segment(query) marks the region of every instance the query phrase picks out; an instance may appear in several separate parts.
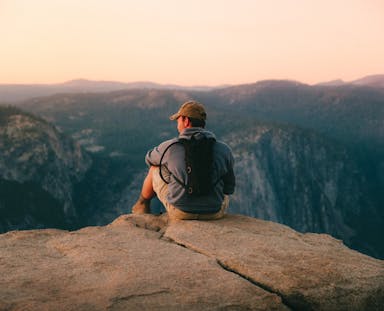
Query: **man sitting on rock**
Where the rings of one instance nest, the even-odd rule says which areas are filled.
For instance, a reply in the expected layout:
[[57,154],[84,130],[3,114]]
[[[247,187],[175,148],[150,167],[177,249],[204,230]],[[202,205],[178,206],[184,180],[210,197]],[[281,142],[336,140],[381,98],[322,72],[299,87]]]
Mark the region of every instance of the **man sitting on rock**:
[[169,119],[177,121],[178,137],[166,141],[146,153],[145,161],[150,168],[144,181],[140,197],[132,208],[132,213],[139,214],[150,213],[150,200],[156,195],[165,207],[169,219],[209,220],[223,218],[229,203],[229,195],[234,192],[235,184],[235,179],[233,167],[234,161],[231,150],[225,143],[217,141],[213,133],[204,129],[207,114],[203,105],[194,101],[190,101],[183,104],[177,113],[173,114]]

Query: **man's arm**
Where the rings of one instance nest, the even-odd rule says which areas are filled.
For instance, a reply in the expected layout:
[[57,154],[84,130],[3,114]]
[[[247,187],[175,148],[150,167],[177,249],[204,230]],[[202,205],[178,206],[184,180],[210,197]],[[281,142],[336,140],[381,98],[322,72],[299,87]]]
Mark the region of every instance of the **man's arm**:
[[230,195],[234,193],[236,181],[235,182],[235,177],[233,167],[230,167],[230,168],[223,178],[224,184],[223,193],[227,195]]
[[228,151],[227,168],[227,172],[223,177],[224,184],[223,193],[229,195],[234,193],[236,181],[235,179],[234,168],[234,158],[231,150],[228,146]]
[[170,144],[171,144],[177,140],[177,138],[169,140],[168,140],[162,143],[156,147],[148,151],[145,157],[145,161],[148,166],[159,166],[160,164],[161,157],[163,156],[164,152]]

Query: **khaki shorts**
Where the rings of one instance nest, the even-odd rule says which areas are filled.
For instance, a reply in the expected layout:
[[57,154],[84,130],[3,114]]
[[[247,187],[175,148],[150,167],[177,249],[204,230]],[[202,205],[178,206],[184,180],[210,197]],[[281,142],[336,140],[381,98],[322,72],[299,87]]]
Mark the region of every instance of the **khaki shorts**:
[[152,178],[153,188],[156,193],[159,200],[164,206],[167,211],[169,219],[194,220],[213,220],[223,218],[227,209],[229,205],[229,198],[226,194],[222,203],[221,209],[217,213],[209,214],[200,214],[188,213],[181,210],[175,207],[167,201],[168,189],[168,185],[164,182],[160,176],[158,167],[153,169],[153,173]]

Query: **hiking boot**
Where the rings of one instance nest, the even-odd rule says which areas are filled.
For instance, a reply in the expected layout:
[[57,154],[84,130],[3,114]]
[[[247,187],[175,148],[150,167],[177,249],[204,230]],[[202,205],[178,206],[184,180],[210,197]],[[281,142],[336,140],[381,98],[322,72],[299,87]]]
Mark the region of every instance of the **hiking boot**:
[[140,195],[140,196],[137,202],[133,205],[132,209],[132,213],[135,214],[148,214],[151,212],[150,209],[150,199],[146,199]]

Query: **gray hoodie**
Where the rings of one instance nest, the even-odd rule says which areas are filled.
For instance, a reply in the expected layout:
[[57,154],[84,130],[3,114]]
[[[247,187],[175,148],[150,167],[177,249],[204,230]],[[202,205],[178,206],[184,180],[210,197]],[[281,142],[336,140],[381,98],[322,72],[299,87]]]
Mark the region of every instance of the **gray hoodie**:
[[[213,155],[214,160],[213,165],[212,179],[217,182],[214,189],[210,194],[203,196],[192,196],[187,193],[184,187],[179,184],[173,176],[187,184],[187,173],[185,167],[184,147],[180,144],[174,144],[164,153],[168,146],[178,141],[178,138],[173,138],[162,143],[148,152],[145,158],[147,165],[159,166],[161,157],[164,154],[162,161],[162,174],[168,182],[168,202],[183,211],[191,213],[214,213],[219,211],[225,194],[233,194],[235,186],[235,179],[233,167],[234,161],[231,149],[225,143],[218,141],[214,144]],[[194,127],[185,129],[180,133],[179,138],[191,139],[192,135],[197,139],[204,137],[216,137],[213,133],[202,128]]]

